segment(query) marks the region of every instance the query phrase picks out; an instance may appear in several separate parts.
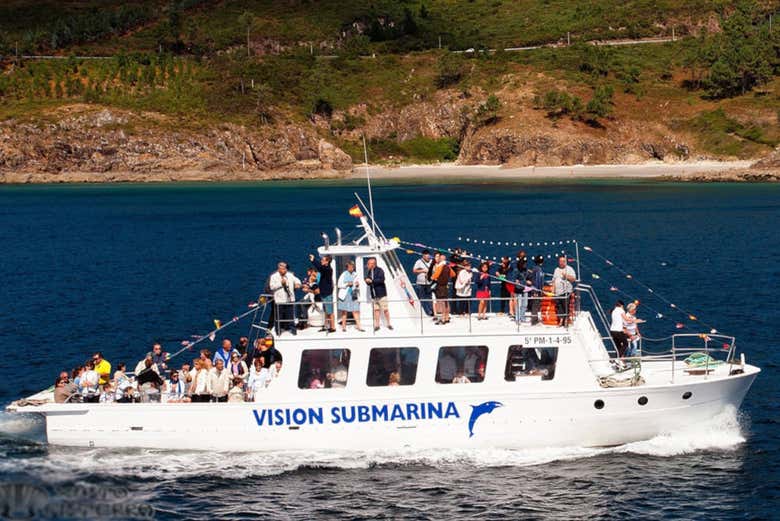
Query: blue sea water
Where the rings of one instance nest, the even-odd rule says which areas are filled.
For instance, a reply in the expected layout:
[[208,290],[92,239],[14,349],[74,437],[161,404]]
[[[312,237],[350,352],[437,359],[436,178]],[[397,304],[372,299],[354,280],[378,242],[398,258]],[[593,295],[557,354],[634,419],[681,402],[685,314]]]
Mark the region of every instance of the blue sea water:
[[[709,326],[737,336],[739,349],[763,369],[738,416],[726,415],[683,432],[613,449],[570,448],[541,451],[442,451],[352,454],[345,450],[350,442],[325,453],[233,454],[58,448],[42,444],[39,421],[0,413],[0,487],[27,483],[56,494],[89,484],[99,490],[127,490],[125,502],[150,506],[156,519],[340,518],[429,519],[474,518],[497,519],[774,519],[780,506],[780,397],[777,287],[780,280],[780,186],[591,181],[576,183],[431,183],[379,184],[374,193],[377,217],[387,236],[443,247],[463,246],[492,257],[517,251],[495,242],[541,242],[528,252],[550,254],[562,247],[543,243],[577,239]],[[356,222],[346,214],[363,185],[341,182],[304,183],[53,186],[0,186],[0,401],[1,405],[50,385],[57,373],[82,362],[93,351],[102,350],[110,361],[134,364],[157,338],[173,349],[181,340],[210,330],[214,318],[228,319],[248,307],[279,259],[301,272],[323,233],[339,226],[350,235]],[[697,325],[596,256],[581,249],[583,279],[593,283],[607,306],[616,296],[610,285],[640,299],[646,337],[658,337],[675,332],[675,322]],[[225,440],[226,446],[246,450],[243,440]]]

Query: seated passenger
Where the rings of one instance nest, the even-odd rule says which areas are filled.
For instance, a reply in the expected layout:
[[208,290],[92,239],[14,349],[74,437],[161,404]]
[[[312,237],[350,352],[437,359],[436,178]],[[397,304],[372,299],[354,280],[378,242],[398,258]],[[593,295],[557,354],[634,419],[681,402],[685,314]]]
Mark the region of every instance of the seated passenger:
[[[215,367],[210,370],[210,382],[212,399],[216,402],[226,402],[231,380],[231,375],[229,371],[225,369],[224,364],[221,358],[216,358]],[[236,351],[233,355],[237,360],[239,356]]]
[[458,370],[456,373],[455,377],[453,378],[452,383],[456,384],[460,384],[471,383],[471,382],[468,377],[466,377],[463,371],[464,370]]
[[126,364],[122,363],[117,364],[117,369],[114,374],[113,383],[115,387],[129,380],[129,378],[126,374]]
[[228,403],[240,403],[244,402],[244,381],[241,377],[237,377],[233,379],[232,386],[228,393]]
[[73,394],[69,391],[67,387],[67,379],[60,376],[55,380],[54,393],[54,399],[55,403],[66,403]]
[[115,392],[111,384],[112,383],[107,383],[102,387],[102,391],[100,395],[99,402],[102,403],[111,403],[115,401]]
[[143,360],[139,361],[134,370],[134,374],[137,376],[146,369],[147,365],[146,366],[147,359],[151,364],[152,369],[159,374],[159,370],[157,366],[153,363],[152,359],[151,354],[147,354]]
[[160,343],[158,342],[153,343],[152,351],[150,354],[159,374],[164,375],[168,373],[169,369],[167,363],[169,359],[169,354],[163,351]]

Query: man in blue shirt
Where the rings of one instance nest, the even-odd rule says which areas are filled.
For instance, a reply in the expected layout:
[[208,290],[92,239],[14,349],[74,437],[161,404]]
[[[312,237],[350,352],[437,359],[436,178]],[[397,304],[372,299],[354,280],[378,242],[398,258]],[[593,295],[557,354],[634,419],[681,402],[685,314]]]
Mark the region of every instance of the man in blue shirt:
[[366,259],[365,272],[366,276],[365,281],[369,287],[373,305],[374,319],[374,331],[379,330],[380,322],[380,311],[383,312],[388,329],[394,329],[390,322],[390,317],[388,305],[387,291],[384,271],[376,265],[376,259],[372,257]]
[[225,367],[227,367],[231,359],[232,354],[235,353],[240,355],[237,350],[232,348],[232,342],[228,339],[224,339],[222,342],[222,346],[216,350],[212,361],[215,366],[218,359],[223,361]]

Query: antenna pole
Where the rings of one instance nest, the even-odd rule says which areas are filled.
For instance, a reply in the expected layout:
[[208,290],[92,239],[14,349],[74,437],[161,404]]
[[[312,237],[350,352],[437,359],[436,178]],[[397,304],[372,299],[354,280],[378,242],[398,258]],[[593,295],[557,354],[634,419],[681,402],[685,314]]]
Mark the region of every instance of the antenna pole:
[[577,240],[574,241],[575,244],[576,252],[577,274],[577,282],[581,281],[580,264],[579,246]]
[[371,214],[372,224],[372,231],[376,237],[376,226],[374,214],[372,191],[370,179],[370,174],[368,162],[367,148],[366,144],[365,135],[362,136],[363,143],[366,175],[368,192],[369,200],[369,213]]

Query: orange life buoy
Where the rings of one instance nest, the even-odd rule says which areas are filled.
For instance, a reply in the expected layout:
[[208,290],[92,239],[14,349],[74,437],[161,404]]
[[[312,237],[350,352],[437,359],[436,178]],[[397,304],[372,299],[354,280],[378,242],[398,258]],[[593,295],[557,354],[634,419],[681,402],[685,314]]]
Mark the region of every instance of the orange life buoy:
[[541,315],[543,324],[548,325],[557,325],[558,321],[556,305],[552,297],[553,294],[551,286],[544,286],[543,291],[543,298],[541,304]]

